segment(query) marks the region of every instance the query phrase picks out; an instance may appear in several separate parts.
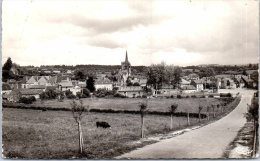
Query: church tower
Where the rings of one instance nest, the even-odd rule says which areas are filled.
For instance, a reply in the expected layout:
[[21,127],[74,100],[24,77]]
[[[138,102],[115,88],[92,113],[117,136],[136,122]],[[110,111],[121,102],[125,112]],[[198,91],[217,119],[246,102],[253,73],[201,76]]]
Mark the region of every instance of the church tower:
[[128,55],[126,50],[126,52],[125,61],[123,62],[121,62],[121,77],[122,77],[121,81],[122,79],[121,84],[124,86],[126,86],[126,82],[128,77],[131,76],[131,64],[128,59]]

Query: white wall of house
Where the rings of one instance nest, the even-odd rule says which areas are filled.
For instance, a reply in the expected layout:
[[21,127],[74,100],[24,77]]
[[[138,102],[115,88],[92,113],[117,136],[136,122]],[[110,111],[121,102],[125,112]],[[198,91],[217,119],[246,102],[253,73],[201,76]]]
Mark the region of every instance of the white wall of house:
[[101,89],[112,90],[113,89],[113,85],[111,84],[95,84],[96,91],[97,89]]

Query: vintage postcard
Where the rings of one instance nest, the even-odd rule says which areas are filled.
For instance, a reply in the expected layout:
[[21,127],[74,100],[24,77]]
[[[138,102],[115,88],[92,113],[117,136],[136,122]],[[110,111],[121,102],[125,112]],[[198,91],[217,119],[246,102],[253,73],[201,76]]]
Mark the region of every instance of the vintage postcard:
[[2,158],[15,159],[207,159],[243,159],[258,158],[259,154],[259,111],[258,95],[259,43],[259,2],[255,0],[238,0],[232,1],[210,0],[102,0],[3,0],[2,7]]

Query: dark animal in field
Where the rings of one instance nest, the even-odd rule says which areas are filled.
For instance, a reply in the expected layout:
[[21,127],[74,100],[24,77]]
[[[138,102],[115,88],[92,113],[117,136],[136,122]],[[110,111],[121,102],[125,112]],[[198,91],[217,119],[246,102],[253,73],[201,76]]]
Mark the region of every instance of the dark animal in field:
[[100,121],[96,122],[97,129],[99,127],[106,128],[110,128],[111,126],[106,122],[98,122]]

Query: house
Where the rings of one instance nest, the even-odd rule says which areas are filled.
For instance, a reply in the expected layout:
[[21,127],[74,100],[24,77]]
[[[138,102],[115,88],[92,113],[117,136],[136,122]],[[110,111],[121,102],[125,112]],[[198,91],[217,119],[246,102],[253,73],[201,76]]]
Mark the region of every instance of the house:
[[245,83],[242,79],[242,76],[234,79],[234,83],[235,83],[237,88],[241,88],[245,87]]
[[61,80],[61,81],[59,84],[58,82],[59,90],[63,91],[67,91],[68,90],[72,91],[74,86],[73,85],[71,81],[67,80]]
[[204,89],[203,85],[203,81],[201,80],[193,80],[191,81],[191,85],[193,85],[196,89],[198,91],[203,91]]
[[6,95],[10,93],[12,90],[9,84],[5,83],[2,83],[2,89],[1,93],[2,95]]
[[112,90],[113,88],[113,84],[110,80],[105,78],[106,79],[96,79],[95,82],[95,86],[94,84],[96,91],[97,89],[101,89]]
[[29,97],[33,96],[37,99],[41,98],[40,97],[40,95],[43,91],[43,89],[27,89],[23,90],[20,90],[21,96],[24,97]]
[[251,79],[246,76],[242,76],[241,78],[244,83],[246,88],[257,88],[258,84],[259,83]]
[[197,91],[196,87],[195,87],[192,85],[187,85],[183,86],[179,89],[181,89],[181,93],[196,93]]
[[225,89],[231,89],[236,88],[236,84],[234,82],[231,78],[225,78],[221,79],[221,84],[220,88]]
[[118,93],[123,95],[127,97],[134,97],[132,98],[137,97],[142,97],[144,93],[144,89],[142,87],[138,86],[128,86],[124,87],[119,87],[118,92]]
[[14,89],[16,90],[12,90],[10,93],[5,96],[5,99],[10,102],[19,102],[19,101],[22,96],[22,95],[19,89]]
[[181,79],[180,88],[181,88],[185,86],[190,85],[191,82],[184,79]]
[[79,92],[81,92],[81,87],[77,86],[73,87],[70,91],[75,95]]

